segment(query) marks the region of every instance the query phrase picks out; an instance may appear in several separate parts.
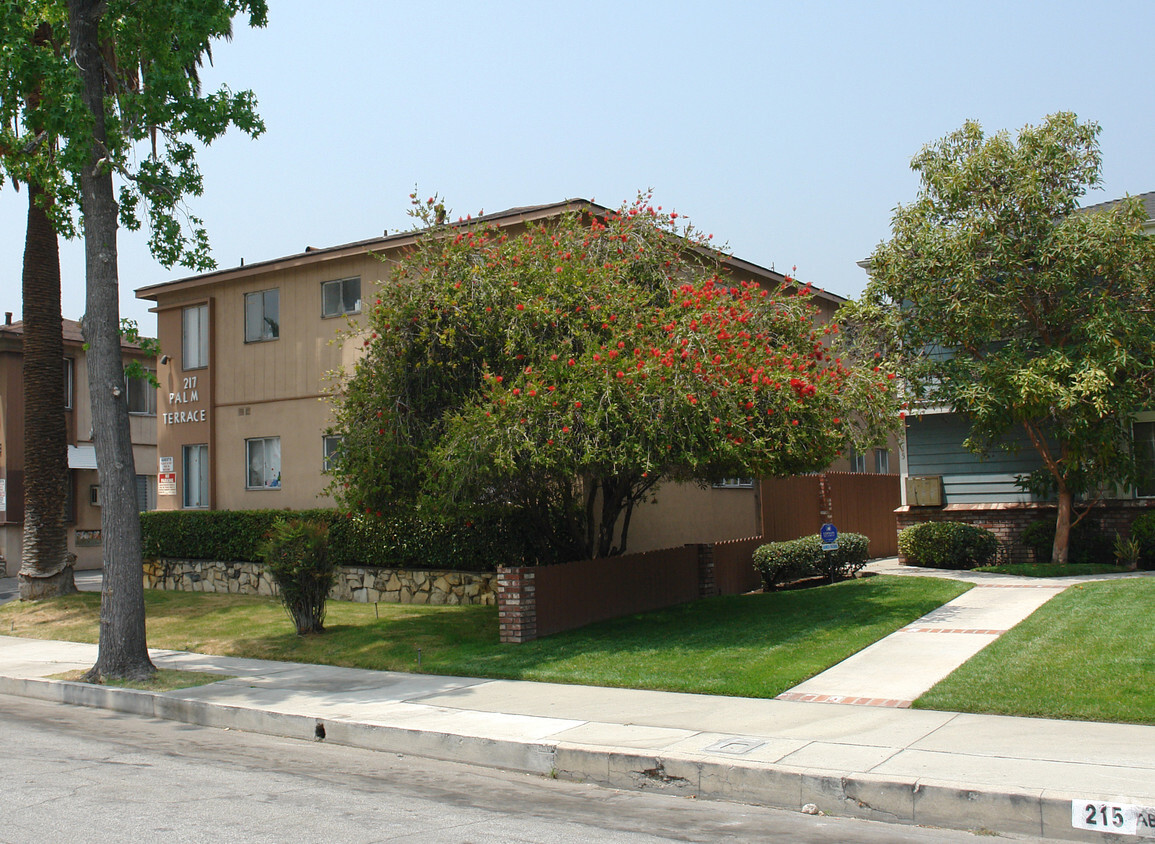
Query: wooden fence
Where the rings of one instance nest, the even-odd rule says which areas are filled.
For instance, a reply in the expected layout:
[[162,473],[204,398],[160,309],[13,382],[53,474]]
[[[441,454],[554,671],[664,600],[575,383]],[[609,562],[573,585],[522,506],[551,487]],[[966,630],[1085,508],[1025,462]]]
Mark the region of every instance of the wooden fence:
[[829,472],[820,474],[767,479],[762,481],[763,532],[766,541],[783,541],[817,533],[824,521],[833,522],[840,531],[863,534],[869,538],[871,558],[897,555],[897,519],[895,511],[901,504],[900,479],[898,475]]

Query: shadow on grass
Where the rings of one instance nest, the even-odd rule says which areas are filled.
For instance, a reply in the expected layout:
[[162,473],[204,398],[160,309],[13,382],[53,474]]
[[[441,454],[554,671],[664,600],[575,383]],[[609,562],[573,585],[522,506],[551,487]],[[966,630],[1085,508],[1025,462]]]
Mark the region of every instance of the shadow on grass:
[[[969,588],[967,584],[942,579],[880,576],[803,590],[713,598],[603,622],[518,645],[499,644],[496,607],[446,607],[329,603],[324,634],[299,637],[278,602],[257,597],[149,591],[146,596],[150,646],[243,657],[383,670],[640,688],[769,698],[807,679],[934,609]],[[88,611],[95,634],[97,601]],[[23,634],[52,637],[51,630]]]

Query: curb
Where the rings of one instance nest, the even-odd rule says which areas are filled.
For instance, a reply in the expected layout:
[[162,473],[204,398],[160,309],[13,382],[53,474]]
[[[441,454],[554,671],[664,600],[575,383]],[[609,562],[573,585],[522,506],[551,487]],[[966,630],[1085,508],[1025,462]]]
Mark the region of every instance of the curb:
[[[731,759],[721,761],[693,753],[671,752],[654,755],[591,745],[552,741],[518,741],[277,712],[178,697],[165,693],[105,687],[69,681],[0,676],[0,693],[209,727],[237,730],[306,741],[321,740],[341,745],[548,776],[630,790],[655,791],[801,812],[811,805],[827,815],[883,822],[1079,841],[1104,841],[1104,836],[1071,827],[1072,793],[1043,790],[978,789],[954,782],[860,774],[839,777],[824,771]],[[1137,842],[1150,839],[1111,835],[1113,842]]]

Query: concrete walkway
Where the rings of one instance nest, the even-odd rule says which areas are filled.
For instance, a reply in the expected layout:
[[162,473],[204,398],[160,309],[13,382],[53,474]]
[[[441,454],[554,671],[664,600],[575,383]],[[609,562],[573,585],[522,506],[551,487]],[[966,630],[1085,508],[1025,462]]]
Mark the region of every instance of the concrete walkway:
[[[97,649],[91,645],[0,637],[0,692],[213,726],[445,759],[604,784],[893,822],[990,831],[1034,838],[1098,841],[1144,840],[1077,829],[1072,823],[1100,802],[1124,807],[1130,825],[1155,814],[1155,727],[971,715],[880,706],[832,705],[834,697],[910,699],[929,677],[978,648],[949,645],[955,637],[984,642],[1057,591],[1058,584],[995,586],[980,587],[989,596],[941,609],[879,643],[876,654],[857,656],[798,687],[829,688],[828,701],[766,700],[384,672],[238,659],[160,650],[152,651],[157,666],[212,672],[228,677],[210,685],[164,693],[142,692],[47,679],[51,675],[93,665]],[[952,653],[914,665],[919,643]],[[918,633],[921,629],[986,630],[981,633]],[[891,675],[922,677],[903,686],[885,679]],[[1134,826],[1137,832],[1155,839],[1155,828]],[[946,573],[964,579],[983,576]]]
[[1133,576],[1155,576],[1155,572],[1051,578],[1036,578],[903,566],[892,558],[868,564],[866,571],[878,574],[942,577],[975,584],[971,590],[826,671],[779,695],[779,699],[787,700],[905,708],[966,661],[1056,595],[1075,584]]

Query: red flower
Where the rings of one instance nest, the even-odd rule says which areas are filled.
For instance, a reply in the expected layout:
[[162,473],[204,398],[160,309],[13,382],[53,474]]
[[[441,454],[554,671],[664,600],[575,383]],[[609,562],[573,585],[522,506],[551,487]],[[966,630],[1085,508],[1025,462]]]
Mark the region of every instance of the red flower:
[[524,304],[520,303],[519,302],[516,306],[516,310],[521,311],[525,310],[524,309]]

